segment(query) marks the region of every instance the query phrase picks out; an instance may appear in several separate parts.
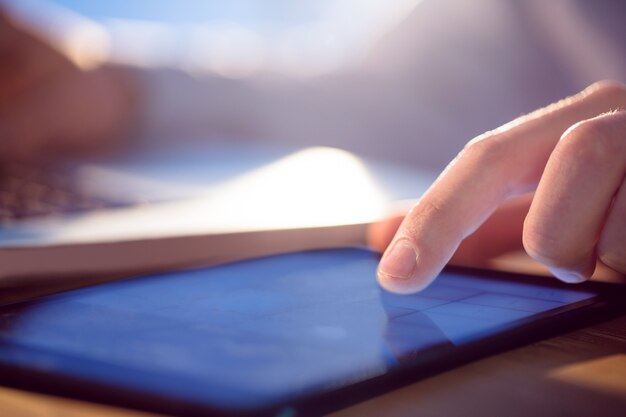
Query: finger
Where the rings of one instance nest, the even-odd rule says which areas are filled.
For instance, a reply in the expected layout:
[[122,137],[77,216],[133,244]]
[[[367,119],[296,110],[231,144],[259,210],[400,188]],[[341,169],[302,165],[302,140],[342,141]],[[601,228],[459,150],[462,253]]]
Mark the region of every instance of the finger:
[[580,282],[590,278],[595,268],[596,260],[596,243],[613,199],[619,188],[626,172],[626,111],[602,115],[576,124],[564,134],[551,156],[539,184],[525,224],[523,235],[524,245],[528,254],[548,267],[554,275],[566,282]]
[[617,83],[598,83],[577,95],[518,119],[493,132],[489,132],[471,141],[407,215],[381,261],[378,272],[380,285],[392,291],[405,293],[419,291],[432,281],[450,259],[462,240],[478,228],[496,209],[509,196],[533,190],[554,147],[565,130],[578,121],[588,119],[611,109],[626,106],[626,89]]
[[[597,256],[602,263],[615,271],[626,274],[626,180],[623,181],[611,207],[602,231],[597,247]],[[626,142],[626,134],[621,139]]]
[[[451,260],[453,264],[470,266],[482,266],[490,259],[511,251],[523,249],[522,236],[523,223],[528,211],[533,195],[529,193],[508,200],[473,233],[463,240]],[[379,222],[373,224],[369,227],[367,240],[369,247],[382,253],[393,238],[408,210],[408,209],[398,211]]]
[[384,219],[370,225],[367,231],[367,242],[369,247],[377,251],[382,253],[391,241],[399,227],[405,216],[406,212],[402,213],[398,213],[391,215]]
[[522,240],[523,223],[527,214],[533,197],[533,192],[511,198],[505,202],[473,233],[463,240],[451,259],[450,264],[478,267],[486,266],[489,260],[506,253],[523,249]]

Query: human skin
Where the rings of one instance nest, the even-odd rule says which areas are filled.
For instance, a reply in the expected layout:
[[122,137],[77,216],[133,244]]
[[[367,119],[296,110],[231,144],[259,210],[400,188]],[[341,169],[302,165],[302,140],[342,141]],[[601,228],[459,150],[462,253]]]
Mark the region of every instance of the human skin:
[[418,292],[428,286],[451,259],[461,260],[477,256],[488,256],[521,243],[529,255],[546,266],[558,278],[567,282],[582,282],[592,275],[598,261],[618,273],[626,274],[626,124],[626,87],[616,82],[602,81],[592,85],[580,93],[522,117],[471,140],[409,212],[405,216],[395,215],[370,229],[370,245],[384,252],[378,271],[378,280],[385,289],[400,293]]

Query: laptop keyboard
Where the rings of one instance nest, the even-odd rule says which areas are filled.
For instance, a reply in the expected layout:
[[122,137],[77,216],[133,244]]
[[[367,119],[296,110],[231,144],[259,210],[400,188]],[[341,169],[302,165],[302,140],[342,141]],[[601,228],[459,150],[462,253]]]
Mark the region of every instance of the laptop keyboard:
[[39,217],[86,212],[106,208],[112,208],[125,207],[138,204],[139,201],[127,200],[116,200],[103,198],[89,194],[80,189],[75,178],[68,174],[60,172],[54,172],[46,168],[42,168],[16,163],[3,162],[0,166],[0,228],[11,227],[16,221]]

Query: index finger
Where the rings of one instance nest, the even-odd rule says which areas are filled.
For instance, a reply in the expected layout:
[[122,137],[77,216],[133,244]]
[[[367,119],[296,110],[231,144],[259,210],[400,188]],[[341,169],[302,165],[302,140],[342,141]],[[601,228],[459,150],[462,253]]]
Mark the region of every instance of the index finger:
[[462,240],[474,231],[509,197],[530,191],[536,187],[548,159],[561,136],[571,125],[615,108],[626,106],[626,89],[620,84],[606,81],[594,84],[578,94],[519,118],[495,130],[484,134],[472,140],[450,164],[406,216],[383,256],[378,269],[378,278],[381,285],[388,290],[401,293],[408,293],[421,290],[431,283],[455,252]]

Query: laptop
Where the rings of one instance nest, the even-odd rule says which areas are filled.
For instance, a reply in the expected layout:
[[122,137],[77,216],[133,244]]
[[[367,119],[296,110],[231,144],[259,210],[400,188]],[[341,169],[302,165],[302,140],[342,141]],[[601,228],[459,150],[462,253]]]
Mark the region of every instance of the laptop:
[[434,178],[433,174],[361,159],[345,151],[331,148],[293,148],[210,141],[175,148],[135,149],[113,156],[51,161],[43,167],[15,163],[3,165],[0,183],[0,286],[13,286],[57,277],[138,273],[196,265],[206,265],[294,250],[361,245],[364,241],[366,225],[384,215],[391,201],[420,194]]

